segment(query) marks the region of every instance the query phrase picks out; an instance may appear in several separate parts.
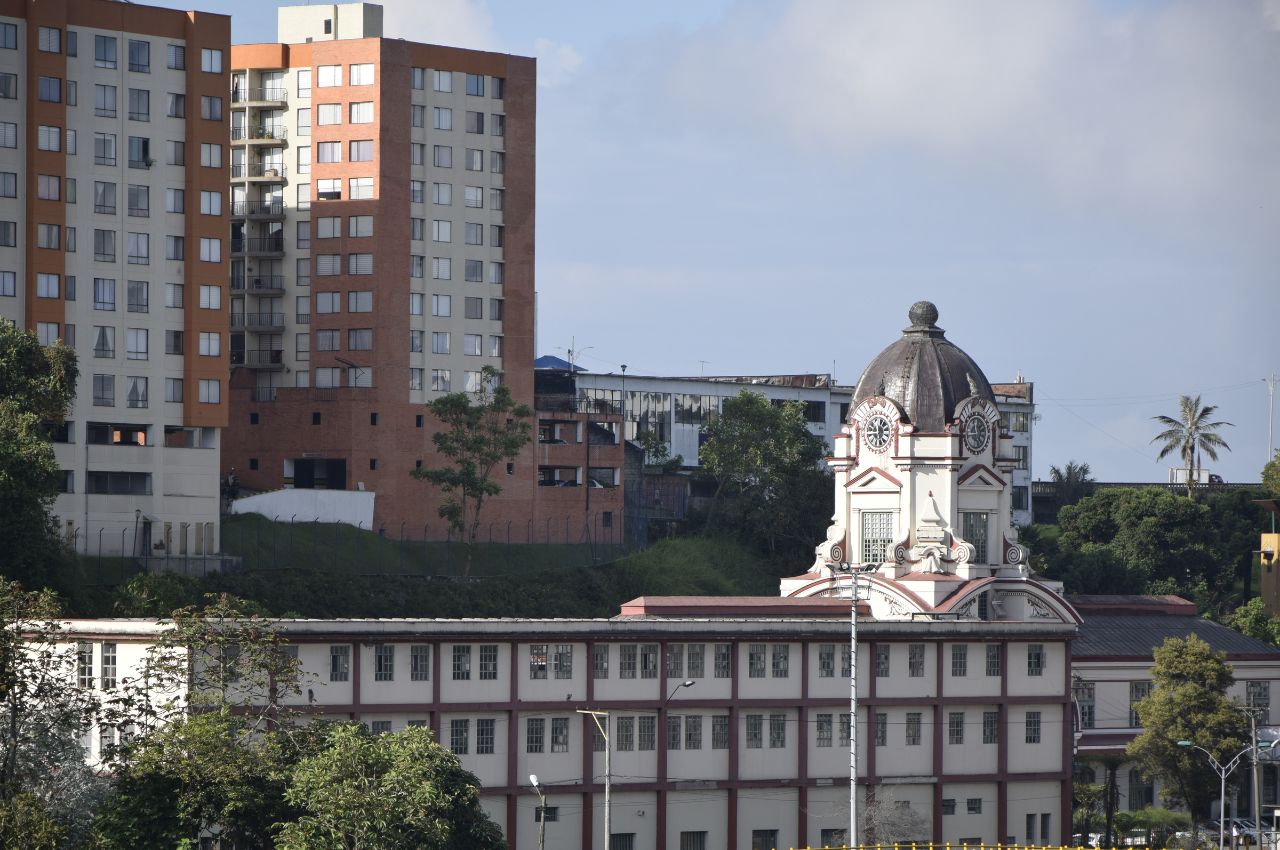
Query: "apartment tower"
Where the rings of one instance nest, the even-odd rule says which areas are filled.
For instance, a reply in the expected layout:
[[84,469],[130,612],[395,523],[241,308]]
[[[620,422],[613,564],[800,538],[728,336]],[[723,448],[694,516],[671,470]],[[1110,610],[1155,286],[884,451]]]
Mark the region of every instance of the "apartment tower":
[[222,201],[226,192],[228,16],[98,0],[0,1],[0,317],[35,330],[46,345],[61,339],[77,352],[80,374],[72,409],[53,439],[63,478],[54,510],[67,541],[80,552],[163,556],[208,554],[218,550],[218,459],[221,428],[226,424],[228,221]]
[[[431,465],[433,424],[425,404],[445,392],[477,389],[485,365],[497,368],[519,402],[533,403],[535,64],[533,59],[382,38],[382,7],[372,4],[291,6],[278,10],[278,43],[237,45],[231,52],[230,162],[231,420],[223,463],[248,489],[317,488],[376,492],[376,525],[420,539],[426,524],[445,532],[434,510],[434,489],[410,477],[415,466]],[[503,492],[491,509],[494,521],[532,520],[536,470],[532,446],[500,475]]]

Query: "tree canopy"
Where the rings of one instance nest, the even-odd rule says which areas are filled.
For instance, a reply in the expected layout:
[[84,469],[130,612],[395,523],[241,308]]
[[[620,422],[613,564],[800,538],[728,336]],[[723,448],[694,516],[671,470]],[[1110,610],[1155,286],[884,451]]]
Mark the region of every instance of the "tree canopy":
[[56,497],[59,470],[49,438],[48,427],[62,422],[73,398],[78,371],[74,351],[59,342],[51,346],[42,346],[34,333],[0,321],[0,540],[4,540],[4,551],[0,558],[3,574],[32,586],[46,585],[50,571],[60,556],[59,544],[49,509]]
[[1262,482],[1263,488],[1271,498],[1280,498],[1280,452],[1277,452],[1264,467],[1262,473]]
[[1212,803],[1218,799],[1219,778],[1204,753],[1191,747],[1179,747],[1178,741],[1188,741],[1212,753],[1222,763],[1228,762],[1249,742],[1247,719],[1225,695],[1235,678],[1224,653],[1214,652],[1205,641],[1192,634],[1187,639],[1171,638],[1155,650],[1152,670],[1153,690],[1136,707],[1144,731],[1129,744],[1127,751],[1145,774],[1165,779],[1165,794],[1170,802],[1185,805],[1198,823],[1208,819]]

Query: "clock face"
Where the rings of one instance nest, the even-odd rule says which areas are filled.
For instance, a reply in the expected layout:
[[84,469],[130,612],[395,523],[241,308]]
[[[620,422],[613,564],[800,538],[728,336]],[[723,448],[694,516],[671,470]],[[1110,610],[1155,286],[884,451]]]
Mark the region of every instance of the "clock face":
[[990,430],[985,418],[975,415],[966,420],[964,426],[964,444],[971,454],[981,453],[987,446],[990,435]]
[[875,451],[883,451],[889,444],[891,437],[891,424],[888,418],[882,414],[875,414],[867,419],[865,425],[865,441],[870,448]]

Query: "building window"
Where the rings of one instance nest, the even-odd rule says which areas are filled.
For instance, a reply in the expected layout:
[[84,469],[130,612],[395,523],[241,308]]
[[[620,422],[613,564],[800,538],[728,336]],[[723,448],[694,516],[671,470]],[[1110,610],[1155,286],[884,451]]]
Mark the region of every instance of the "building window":
[[201,71],[208,73],[215,73],[219,74],[223,73],[223,51],[220,49],[206,49],[201,49]]
[[101,689],[106,690],[113,690],[117,684],[117,645],[113,642],[104,642],[102,646],[100,664],[101,662]]
[[770,748],[785,748],[786,744],[786,716],[783,714],[770,714]]
[[347,645],[335,645],[330,647],[330,663],[329,682],[345,682],[349,680],[350,672],[350,655],[351,647]]
[[545,748],[545,718],[526,718],[526,753],[543,753]]
[[1246,681],[1246,704],[1249,708],[1262,710],[1262,721],[1265,723],[1270,705],[1270,681]]
[[986,675],[992,677],[997,677],[1001,675],[1002,667],[1001,659],[1002,655],[1001,646],[998,644],[986,644]]
[[93,660],[94,652],[92,642],[80,641],[77,645],[77,683],[80,688],[92,688],[94,683],[93,668]]
[[750,749],[758,749],[763,747],[763,715],[755,714],[750,714],[746,716],[746,747]]
[[875,746],[887,746],[888,728],[888,720],[887,713],[881,712],[875,712]]
[[962,534],[964,538],[974,546],[975,551],[973,564],[989,564],[988,530],[989,522],[989,514],[985,512],[961,512]]
[[789,644],[773,644],[771,654],[771,673],[773,678],[787,678],[789,675]]
[[638,717],[638,749],[641,751],[652,751],[656,750],[656,717],[652,715]]
[[654,679],[658,677],[658,644],[645,644],[640,646],[640,670],[642,679]]
[[967,798],[966,803],[966,810],[968,814],[982,814],[982,798]]
[[774,829],[756,829],[752,830],[751,841],[751,850],[775,850],[778,846],[778,830]]
[[553,658],[554,668],[554,675],[556,679],[571,679],[573,668],[573,648],[572,644],[557,644],[555,648],[555,653]]
[[450,748],[453,753],[461,755],[469,752],[469,741],[470,721],[466,719],[451,719],[450,724]]
[[861,516],[862,546],[862,563],[868,564],[884,562],[893,543],[893,512],[868,512],[864,511]]
[[479,656],[479,679],[491,681],[498,679],[498,645],[481,645]]
[[388,644],[380,644],[375,647],[375,681],[394,681],[394,662],[395,646]]
[[968,646],[963,644],[952,645],[951,652],[951,675],[954,677],[963,677],[967,676],[967,652]]
[[965,716],[963,712],[950,712],[948,715],[948,743],[954,745],[962,745],[964,742],[964,732]]
[[704,677],[705,673],[705,644],[689,644],[687,647],[687,676],[691,679],[700,679]]
[[1075,699],[1079,714],[1080,728],[1085,729],[1091,729],[1095,727],[1096,686],[1094,682],[1078,680],[1073,685],[1073,695]]
[[113,69],[117,68],[117,41],[114,37],[99,35],[95,35],[95,67]]
[[680,838],[679,850],[707,850],[707,831],[681,831]]
[[730,678],[732,665],[732,653],[730,644],[719,643],[714,645],[714,652],[715,678]]
[[565,753],[569,751],[569,718],[565,717],[553,717],[551,720],[551,744],[550,751],[553,753]]
[[618,717],[616,720],[616,727],[615,736],[616,746],[618,751],[633,751],[635,742],[634,739],[634,718],[630,717]]
[[1027,711],[1025,721],[1025,743],[1030,744],[1039,744],[1041,741],[1041,712],[1037,711]]
[[1154,783],[1142,774],[1138,769],[1131,767],[1129,772],[1128,783],[1128,810],[1133,811],[1139,811],[1154,804]]
[[1030,677],[1038,677],[1043,675],[1045,658],[1044,657],[1044,648],[1042,644],[1029,644],[1027,648],[1027,675]]
[[484,718],[476,720],[476,755],[491,754],[495,753],[495,720],[491,718]]
[[531,644],[529,647],[529,678],[532,680],[545,680],[547,677],[547,644]]
[[465,681],[471,679],[471,645],[453,645],[452,650],[452,679],[456,681]]
[[558,821],[558,806],[537,806],[534,810],[534,823],[549,823]]
[[748,660],[749,678],[765,678],[766,674],[765,669],[765,644],[750,644],[748,651]]
[[833,678],[835,675],[835,644],[821,644],[819,647],[819,657],[818,661],[819,673],[819,678]]
[[815,729],[816,733],[816,746],[820,748],[828,748],[832,746],[833,740],[833,715],[829,713],[818,713],[816,717]]
[[909,652],[909,677],[923,677],[925,672],[925,644],[910,644],[908,648]]
[[882,643],[874,644],[875,648],[875,674],[877,678],[886,678],[890,676],[891,662],[890,646]]
[[712,715],[712,749],[727,749],[729,746],[729,719],[728,715]]
[[430,645],[411,645],[411,681],[426,681],[430,679],[431,649]]
[[909,746],[917,746],[921,744],[921,728],[922,712],[907,712],[906,716],[905,735],[905,744]]
[[1029,447],[1025,446],[1013,446],[1013,452],[1015,460],[1015,469],[1024,470],[1029,469]]
[[999,740],[999,711],[984,711],[983,716],[983,744],[996,744]]

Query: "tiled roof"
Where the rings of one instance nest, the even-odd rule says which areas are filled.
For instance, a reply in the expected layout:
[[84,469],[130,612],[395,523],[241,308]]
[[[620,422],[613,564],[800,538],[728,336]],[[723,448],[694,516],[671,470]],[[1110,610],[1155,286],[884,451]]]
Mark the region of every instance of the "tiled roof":
[[1193,633],[1209,644],[1214,651],[1226,651],[1229,656],[1247,656],[1270,655],[1280,661],[1280,648],[1247,636],[1214,622],[1194,617],[1136,614],[1101,614],[1081,611],[1083,622],[1079,628],[1079,638],[1072,643],[1072,658],[1147,657],[1169,637],[1185,638]]

